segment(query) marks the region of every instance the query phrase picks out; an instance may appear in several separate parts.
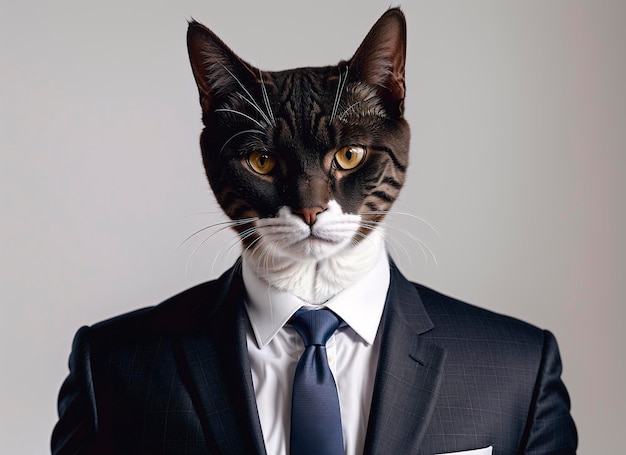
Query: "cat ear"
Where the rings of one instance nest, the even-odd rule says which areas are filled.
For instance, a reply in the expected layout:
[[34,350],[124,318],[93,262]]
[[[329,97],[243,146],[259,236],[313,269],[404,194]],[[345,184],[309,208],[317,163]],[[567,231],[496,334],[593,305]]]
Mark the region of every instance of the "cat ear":
[[403,113],[403,103],[405,96],[406,27],[406,23],[404,15],[400,9],[394,8],[385,12],[372,28],[349,63],[351,75],[371,85],[378,87],[380,95],[389,113],[401,117]]
[[254,75],[254,69],[242,60],[210,30],[202,24],[192,20],[189,24],[187,35],[187,44],[190,61],[195,80],[199,90],[200,102],[204,113],[210,111],[216,98],[222,95],[230,93],[234,90],[240,89],[242,85],[247,83]]

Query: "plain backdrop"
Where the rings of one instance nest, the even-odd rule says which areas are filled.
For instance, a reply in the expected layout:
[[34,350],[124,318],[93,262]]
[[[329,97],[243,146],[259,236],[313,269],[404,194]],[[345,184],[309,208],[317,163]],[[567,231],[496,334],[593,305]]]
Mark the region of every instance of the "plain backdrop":
[[[333,64],[352,55],[371,26],[390,4],[386,1],[248,2],[114,0],[106,1],[2,1],[0,9],[1,72],[0,167],[1,226],[0,321],[0,452],[8,454],[45,454],[56,417],[56,395],[65,375],[73,335],[81,325],[156,303],[188,287],[219,275],[238,255],[233,234],[213,228],[192,236],[199,229],[222,221],[203,174],[198,143],[201,126],[197,92],[188,63],[185,39],[187,20],[193,17],[211,28],[243,58],[266,69]],[[625,315],[623,297],[626,292],[625,194],[626,190],[626,3],[622,1],[406,1],[402,6],[408,18],[407,117],[412,127],[412,159],[408,183],[395,209],[424,220],[399,213],[389,217],[390,248],[406,275],[447,294],[551,329],[559,340],[574,416],[580,432],[580,453],[620,454],[626,420]]]

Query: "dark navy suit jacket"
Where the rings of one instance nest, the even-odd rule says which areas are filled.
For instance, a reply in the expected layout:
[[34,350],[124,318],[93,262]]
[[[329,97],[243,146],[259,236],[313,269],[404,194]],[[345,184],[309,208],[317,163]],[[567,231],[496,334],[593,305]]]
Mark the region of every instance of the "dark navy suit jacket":
[[[243,305],[245,293],[239,268],[235,267],[217,280],[196,286],[154,307],[141,310],[78,330],[70,359],[70,373],[62,387],[59,399],[59,419],[52,436],[53,454],[265,454],[247,353],[246,340],[247,319]],[[392,264],[390,287],[381,325],[382,343],[365,446],[366,454],[438,454],[493,446],[493,455],[526,454],[572,454],[576,452],[577,433],[569,411],[569,396],[560,378],[561,366],[557,345],[552,334],[515,319],[471,306],[407,281]]]

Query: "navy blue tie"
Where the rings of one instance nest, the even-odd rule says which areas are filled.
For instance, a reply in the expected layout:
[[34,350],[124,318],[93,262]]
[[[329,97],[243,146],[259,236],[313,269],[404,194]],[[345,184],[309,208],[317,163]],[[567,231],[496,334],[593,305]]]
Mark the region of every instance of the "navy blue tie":
[[344,455],[344,450],[340,411],[336,385],[328,364],[325,344],[340,324],[341,319],[329,310],[298,310],[292,318],[291,322],[304,341],[305,350],[299,360],[294,377],[292,404],[290,455]]

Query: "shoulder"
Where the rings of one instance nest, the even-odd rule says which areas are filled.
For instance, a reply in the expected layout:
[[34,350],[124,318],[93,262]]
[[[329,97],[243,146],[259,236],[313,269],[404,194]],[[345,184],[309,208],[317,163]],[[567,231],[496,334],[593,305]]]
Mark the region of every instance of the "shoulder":
[[540,357],[545,344],[554,338],[550,333],[531,324],[516,318],[485,309],[480,307],[443,294],[420,284],[412,283],[416,290],[434,327],[428,335],[444,344],[453,343],[458,344],[459,340],[469,346],[480,345],[501,351],[508,351],[513,355],[530,352]]
[[422,305],[431,322],[430,329],[420,335],[423,342],[435,344],[446,352],[439,394],[440,412],[437,417],[448,416],[451,408],[457,409],[452,416],[459,428],[470,423],[468,434],[476,430],[476,421],[482,426],[489,420],[495,429],[505,429],[507,437],[515,433],[521,436],[520,447],[529,452],[554,453],[574,453],[576,445],[576,430],[570,414],[569,396],[561,378],[562,365],[556,340],[552,333],[515,318],[493,312],[448,296],[419,284],[410,283],[419,298],[412,303]]
[[446,353],[446,386],[458,386],[458,379],[463,378],[464,383],[478,386],[476,381],[491,385],[481,392],[489,396],[491,388],[504,397],[504,383],[512,401],[523,403],[530,403],[536,388],[546,374],[553,380],[560,381],[560,359],[556,340],[550,332],[518,319],[482,308],[445,295],[421,285],[413,284],[432,322],[432,329],[421,336],[444,349]]
[[237,282],[233,283],[236,272],[232,268],[216,280],[203,283],[183,291],[154,306],[143,308],[102,321],[81,330],[86,337],[88,332],[92,347],[102,345],[112,346],[124,344],[139,339],[145,339],[171,337],[182,334],[195,332],[206,326],[207,322],[219,317],[227,300],[235,298],[233,292],[239,295],[241,286]]

